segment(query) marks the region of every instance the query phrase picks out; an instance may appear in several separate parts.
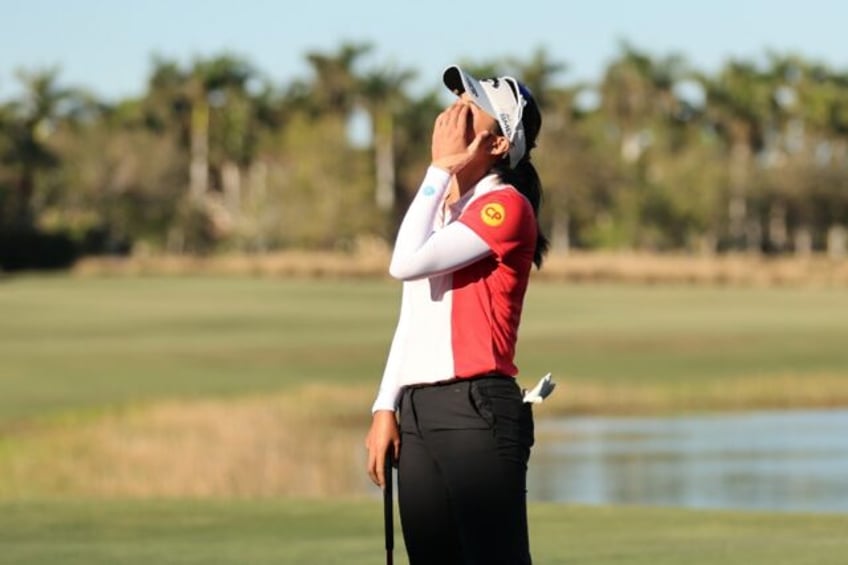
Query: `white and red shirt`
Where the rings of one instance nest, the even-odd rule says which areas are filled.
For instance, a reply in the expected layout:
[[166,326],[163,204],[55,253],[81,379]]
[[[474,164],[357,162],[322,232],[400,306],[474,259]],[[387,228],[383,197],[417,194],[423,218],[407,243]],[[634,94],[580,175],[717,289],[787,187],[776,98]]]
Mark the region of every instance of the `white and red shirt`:
[[445,213],[443,203],[451,176],[441,169],[430,167],[400,227],[390,267],[391,275],[404,281],[399,320],[373,410],[394,410],[402,386],[429,383],[495,372],[511,376],[518,374],[514,359],[519,323],[537,238],[536,220],[530,202],[512,186],[502,184],[495,174],[484,177]]

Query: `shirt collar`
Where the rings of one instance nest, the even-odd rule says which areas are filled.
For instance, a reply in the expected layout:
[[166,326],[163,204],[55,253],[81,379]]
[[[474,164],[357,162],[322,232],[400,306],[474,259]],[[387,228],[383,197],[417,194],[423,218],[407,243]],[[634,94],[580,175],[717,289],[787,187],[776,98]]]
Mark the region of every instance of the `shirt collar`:
[[448,206],[450,209],[450,218],[443,217],[445,207],[441,207],[438,220],[441,225],[458,218],[470,203],[486,194],[502,189],[506,187],[500,180],[497,174],[491,173],[482,178],[475,186],[460,197],[458,201]]
[[[478,183],[461,198],[459,202],[465,201],[463,204],[463,208],[478,198],[491,192],[502,189],[506,186],[500,180],[497,174],[492,173],[482,178]],[[468,200],[464,199],[469,196]]]

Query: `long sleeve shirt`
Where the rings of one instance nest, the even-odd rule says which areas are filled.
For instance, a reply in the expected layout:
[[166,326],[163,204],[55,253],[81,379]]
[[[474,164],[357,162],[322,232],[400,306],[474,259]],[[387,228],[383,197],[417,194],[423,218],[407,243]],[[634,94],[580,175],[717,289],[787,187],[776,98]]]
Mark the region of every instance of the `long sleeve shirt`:
[[512,376],[517,374],[514,357],[521,312],[536,243],[537,225],[531,205],[514,187],[501,183],[496,175],[486,176],[445,211],[443,203],[451,178],[446,171],[430,167],[400,226],[389,270],[392,276],[404,282],[398,322],[373,410],[394,410],[402,386],[429,383],[495,372]]

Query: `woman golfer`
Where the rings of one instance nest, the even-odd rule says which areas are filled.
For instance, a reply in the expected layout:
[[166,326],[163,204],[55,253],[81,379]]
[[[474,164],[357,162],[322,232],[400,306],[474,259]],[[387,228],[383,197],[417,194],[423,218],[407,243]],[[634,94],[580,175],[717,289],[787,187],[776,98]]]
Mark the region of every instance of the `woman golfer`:
[[515,380],[514,352],[524,296],[532,264],[540,265],[548,244],[536,222],[542,187],[529,157],[541,125],[540,111],[528,90],[511,76],[478,80],[453,65],[444,72],[443,81],[459,98],[436,118],[432,141],[432,163],[400,227],[391,262],[390,275],[404,281],[399,319],[373,412],[373,421],[366,440],[369,475],[376,484],[384,486],[384,456],[390,446],[398,461],[399,506],[404,539],[411,565],[494,564],[522,565],[530,563],[526,509],[526,470],[533,438],[533,415]]

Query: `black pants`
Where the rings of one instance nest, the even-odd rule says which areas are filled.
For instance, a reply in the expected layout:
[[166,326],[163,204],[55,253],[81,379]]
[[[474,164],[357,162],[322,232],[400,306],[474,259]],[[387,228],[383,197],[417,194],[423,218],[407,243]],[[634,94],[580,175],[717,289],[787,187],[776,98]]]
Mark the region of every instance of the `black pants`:
[[533,419],[530,405],[522,403],[522,394],[514,379],[500,376],[458,380],[447,383],[404,389],[400,409],[401,449],[398,473],[399,506],[404,538],[411,565],[525,565],[531,563],[526,512],[526,470],[533,439]]

